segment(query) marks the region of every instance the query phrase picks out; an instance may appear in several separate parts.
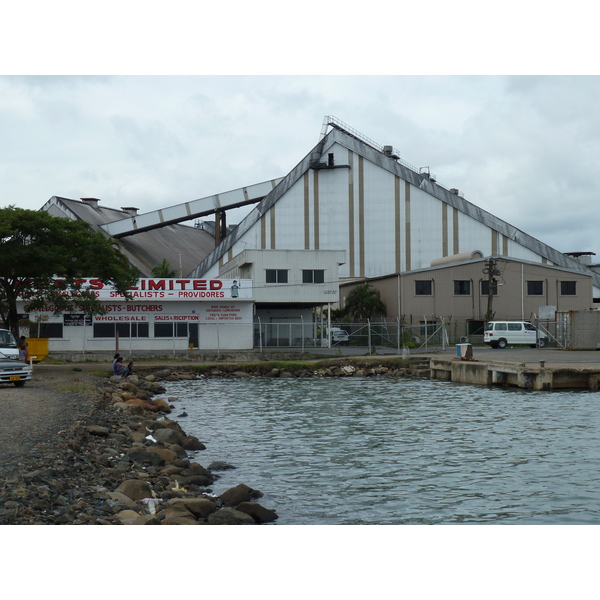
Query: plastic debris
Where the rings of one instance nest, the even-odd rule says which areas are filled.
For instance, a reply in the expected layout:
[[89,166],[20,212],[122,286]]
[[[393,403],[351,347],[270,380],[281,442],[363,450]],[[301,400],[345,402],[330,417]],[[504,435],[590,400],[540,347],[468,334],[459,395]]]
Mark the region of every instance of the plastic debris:
[[155,515],[156,513],[156,508],[157,500],[153,498],[145,498],[140,501],[147,504],[150,514]]

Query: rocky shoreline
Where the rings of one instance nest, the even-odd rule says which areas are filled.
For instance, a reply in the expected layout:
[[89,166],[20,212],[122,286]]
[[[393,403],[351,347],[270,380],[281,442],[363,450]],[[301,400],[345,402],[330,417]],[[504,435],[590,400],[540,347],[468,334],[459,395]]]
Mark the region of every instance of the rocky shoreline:
[[[158,395],[166,391],[160,383],[161,376],[173,378],[171,370],[164,370],[154,374],[133,376],[127,379],[112,377],[97,389],[98,397],[91,414],[61,434],[54,447],[32,462],[32,468],[2,482],[0,524],[163,524],[167,525],[216,524],[257,524],[275,522],[277,513],[256,502],[262,493],[240,483],[217,497],[213,495],[210,486],[219,475],[215,471],[232,466],[216,462],[207,469],[187,454],[206,448],[197,438],[185,433],[177,421],[169,418],[174,406]],[[195,378],[195,375],[182,373],[177,378]]]
[[196,460],[196,453],[206,448],[200,440],[186,434],[175,418],[171,418],[176,398],[164,398],[165,388],[161,382],[208,377],[317,377],[419,376],[419,371],[404,364],[354,364],[340,361],[335,364],[307,365],[302,363],[275,366],[271,363],[255,363],[251,365],[206,365],[181,371],[168,367],[142,371],[126,379],[116,376],[99,380],[91,413],[60,433],[59,438],[27,468],[1,482],[0,524],[153,524],[157,525],[224,524],[255,524],[274,523],[278,517],[276,511],[257,502],[263,493],[241,483],[216,497],[210,488],[221,470],[235,467],[217,461],[205,467]]

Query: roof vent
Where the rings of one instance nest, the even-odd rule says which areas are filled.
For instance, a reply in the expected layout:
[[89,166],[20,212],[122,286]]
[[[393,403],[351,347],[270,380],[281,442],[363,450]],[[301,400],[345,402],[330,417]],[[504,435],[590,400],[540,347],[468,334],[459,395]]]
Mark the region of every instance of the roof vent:
[[122,210],[128,213],[132,216],[137,216],[139,208],[135,207],[121,207],[121,211]]
[[98,208],[98,204],[100,200],[101,199],[93,198],[80,198],[81,200],[89,205],[93,208]]
[[438,258],[431,261],[430,266],[433,267],[441,265],[472,260],[479,259],[483,258],[483,252],[478,250],[470,251],[452,255]]

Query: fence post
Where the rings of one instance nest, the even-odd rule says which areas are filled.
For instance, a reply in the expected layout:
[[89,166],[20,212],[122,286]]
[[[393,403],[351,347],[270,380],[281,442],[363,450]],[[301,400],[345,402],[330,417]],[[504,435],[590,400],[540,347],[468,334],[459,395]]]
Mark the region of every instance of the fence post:
[[260,317],[257,317],[258,322],[259,326],[259,350],[262,354],[262,326],[261,322]]
[[372,353],[371,336],[371,326],[369,318],[368,320],[367,318],[368,335],[368,339],[369,355],[373,354]]

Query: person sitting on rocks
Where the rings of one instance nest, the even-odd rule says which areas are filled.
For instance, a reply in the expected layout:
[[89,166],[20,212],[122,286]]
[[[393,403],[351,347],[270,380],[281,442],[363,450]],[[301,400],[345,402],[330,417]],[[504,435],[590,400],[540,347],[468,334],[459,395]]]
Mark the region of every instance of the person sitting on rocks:
[[123,358],[119,355],[115,355],[115,358],[113,362],[113,370],[115,375],[120,375],[124,378],[128,376],[130,372],[128,368],[123,368]]

